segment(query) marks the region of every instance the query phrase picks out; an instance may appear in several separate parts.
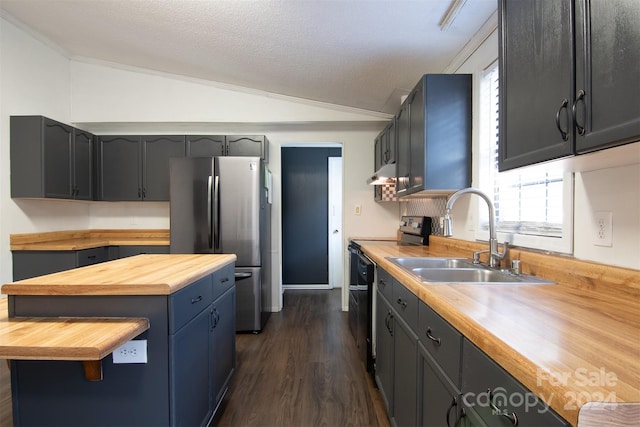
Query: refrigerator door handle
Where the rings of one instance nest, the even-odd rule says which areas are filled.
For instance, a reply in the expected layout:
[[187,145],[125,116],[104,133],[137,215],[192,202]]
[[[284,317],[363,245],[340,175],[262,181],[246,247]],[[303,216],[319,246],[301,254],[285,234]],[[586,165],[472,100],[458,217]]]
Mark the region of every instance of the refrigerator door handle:
[[210,174],[208,177],[207,198],[207,218],[208,240],[208,245],[209,249],[213,249],[212,226],[212,189],[213,178]]
[[250,272],[236,272],[234,275],[235,280],[238,281],[247,279],[252,277],[252,273]]
[[218,250],[220,246],[220,233],[219,202],[219,176],[214,176],[213,203],[213,210],[214,208],[213,217],[213,233],[214,249]]

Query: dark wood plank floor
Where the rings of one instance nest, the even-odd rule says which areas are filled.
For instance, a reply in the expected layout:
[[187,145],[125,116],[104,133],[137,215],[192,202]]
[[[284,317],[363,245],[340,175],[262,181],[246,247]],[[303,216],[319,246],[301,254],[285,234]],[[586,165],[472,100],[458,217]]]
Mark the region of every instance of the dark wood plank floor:
[[257,335],[249,334],[237,334],[237,370],[216,423],[220,426],[390,426],[380,395],[359,359],[355,344],[349,330],[347,313],[341,311],[340,289],[329,291],[287,290],[284,295],[284,305],[281,313],[273,313],[262,333]]

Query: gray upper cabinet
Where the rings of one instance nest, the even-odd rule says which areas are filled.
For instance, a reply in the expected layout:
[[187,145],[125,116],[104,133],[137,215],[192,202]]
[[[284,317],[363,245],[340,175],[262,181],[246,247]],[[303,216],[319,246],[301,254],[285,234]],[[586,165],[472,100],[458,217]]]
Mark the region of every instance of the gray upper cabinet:
[[101,136],[98,140],[98,168],[99,172],[98,199],[106,201],[129,201],[142,200],[142,185],[140,173],[141,157],[140,136]]
[[571,113],[573,77],[572,41],[571,37],[572,13],[570,0],[542,0],[526,1],[501,0],[499,4],[500,24],[499,28],[500,58],[500,77],[499,110],[500,131],[499,165],[501,171],[565,156],[572,155],[573,118]]
[[584,0],[576,2],[576,41],[575,45],[576,59],[576,152],[581,153],[622,144],[640,139],[640,25],[640,6],[637,0]]
[[169,201],[169,157],[185,157],[185,136],[103,136],[99,138],[98,149],[98,163],[100,172],[99,189],[99,199],[107,201],[133,201],[137,200],[158,201]]
[[142,142],[143,156],[142,179],[143,184],[142,191],[143,200],[152,201],[169,201],[169,182],[170,178],[169,169],[169,159],[173,157],[184,157],[186,149],[185,146],[185,136],[142,136]]
[[452,192],[471,185],[471,75],[463,74],[429,74],[423,76],[403,104],[397,118],[397,146],[398,150],[397,183],[396,191],[399,197],[421,193],[425,195]]
[[499,167],[502,171],[634,141],[640,137],[640,85],[640,52],[632,47],[640,44],[640,29],[636,24],[640,18],[640,10],[636,0],[534,0],[525,2],[516,0],[499,0],[500,94]]
[[240,156],[247,156],[260,157],[266,162],[268,162],[268,139],[263,135],[187,135],[187,156],[192,157]]
[[187,157],[209,157],[224,156],[226,148],[225,143],[225,135],[189,135],[186,137],[187,151]]
[[[380,133],[375,139],[374,146],[374,171],[379,170],[383,165],[396,163],[396,123],[394,118]],[[382,187],[377,185],[374,188],[374,198],[377,202],[382,200]]]
[[29,198],[92,199],[92,157],[93,135],[70,126],[42,116],[12,116],[10,120],[11,196],[17,198]]
[[266,162],[268,162],[268,139],[263,135],[237,135],[229,136],[226,136],[226,156],[252,156],[261,157]]
[[408,194],[410,174],[410,138],[409,134],[410,130],[409,117],[409,102],[404,102],[396,117],[397,158],[396,171],[397,175],[396,186],[396,193],[399,198]]
[[94,174],[93,159],[94,135],[88,132],[73,128],[73,159],[74,163],[73,172],[73,180],[72,193],[75,199],[89,200],[93,200],[93,188]]

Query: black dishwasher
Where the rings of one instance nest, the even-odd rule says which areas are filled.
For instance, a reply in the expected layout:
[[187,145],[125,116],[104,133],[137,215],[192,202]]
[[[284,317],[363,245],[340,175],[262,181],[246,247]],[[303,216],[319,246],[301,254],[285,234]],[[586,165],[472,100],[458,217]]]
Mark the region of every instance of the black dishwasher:
[[362,359],[368,372],[374,375],[375,366],[374,361],[374,349],[375,345],[373,333],[374,297],[375,263],[367,257],[362,250],[361,245],[379,245],[392,246],[415,245],[427,245],[432,226],[432,221],[430,217],[414,216],[403,216],[400,222],[400,237],[399,241],[386,239],[353,239],[349,241],[348,249],[350,253],[349,260],[349,326]]
[[350,253],[350,272],[349,295],[349,325],[362,359],[368,372],[373,373],[373,367],[374,363],[373,359],[372,338],[372,307],[374,272],[374,263],[360,250],[360,244],[356,241],[351,241],[348,248]]

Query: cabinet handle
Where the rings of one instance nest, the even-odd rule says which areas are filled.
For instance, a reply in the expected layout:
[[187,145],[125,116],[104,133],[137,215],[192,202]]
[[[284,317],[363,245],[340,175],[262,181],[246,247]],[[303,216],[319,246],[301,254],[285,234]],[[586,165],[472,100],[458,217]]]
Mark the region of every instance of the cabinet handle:
[[578,124],[577,117],[577,103],[582,100],[584,100],[585,95],[586,95],[585,91],[581,89],[582,90],[579,90],[576,98],[572,106],[572,113],[574,122],[577,129],[578,134],[582,136],[583,135],[585,134],[585,127]]
[[441,340],[439,337],[435,337],[432,335],[432,331],[430,327],[428,327],[426,331],[426,336],[432,341],[438,345],[441,345]]
[[397,303],[401,306],[402,306],[403,309],[406,309],[407,305],[406,301],[402,300],[402,298],[398,298],[398,299]]
[[201,301],[203,298],[200,294],[198,297],[194,298],[191,299],[191,303],[194,304]]
[[380,279],[379,282],[380,286],[381,284],[383,288],[386,287],[387,283],[384,280]]
[[221,279],[220,282],[221,283],[225,283],[229,281],[229,278],[227,277],[225,277]]
[[[447,427],[451,427],[450,420],[450,416],[451,410],[457,406],[457,398],[458,397],[454,396],[450,405],[446,413],[446,423]],[[458,420],[457,419],[454,425],[455,427],[458,423]]]
[[137,195],[138,193],[138,198],[141,198],[142,196],[142,192],[140,187],[139,186],[138,191]]
[[[561,126],[560,121],[560,115],[562,110],[564,109],[566,110],[568,105],[568,101],[565,97],[562,102],[561,105],[556,114],[556,125],[562,137],[563,141],[567,141],[569,139],[568,136],[568,132],[564,131]],[[575,103],[574,106],[575,108]],[[574,114],[575,116],[575,111]]]
[[493,393],[491,389],[487,389],[489,396],[489,401],[493,416],[494,415],[499,415],[508,419],[514,427],[518,425],[518,419],[516,413],[514,412],[509,413],[508,411],[499,409],[493,402]]

